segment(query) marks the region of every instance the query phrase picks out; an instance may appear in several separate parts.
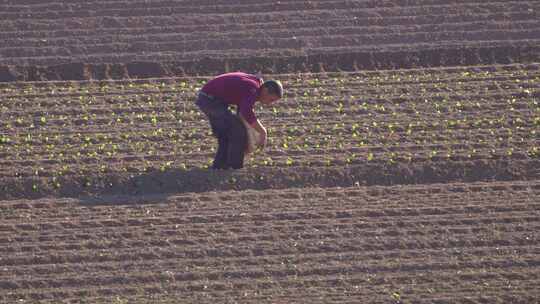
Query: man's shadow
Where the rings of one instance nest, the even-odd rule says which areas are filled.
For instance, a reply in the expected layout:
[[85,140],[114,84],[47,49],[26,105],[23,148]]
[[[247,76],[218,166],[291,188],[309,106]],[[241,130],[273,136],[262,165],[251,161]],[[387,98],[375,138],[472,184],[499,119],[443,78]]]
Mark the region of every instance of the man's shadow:
[[200,168],[196,168],[187,170],[174,168],[163,171],[157,170],[131,176],[121,174],[108,176],[105,184],[113,186],[109,187],[105,186],[95,188],[91,190],[87,190],[85,194],[78,197],[82,205],[94,206],[101,205],[116,205],[149,204],[162,203],[166,201],[169,196],[185,193],[196,193],[212,191],[231,190],[237,188],[236,183],[241,170],[216,170]]

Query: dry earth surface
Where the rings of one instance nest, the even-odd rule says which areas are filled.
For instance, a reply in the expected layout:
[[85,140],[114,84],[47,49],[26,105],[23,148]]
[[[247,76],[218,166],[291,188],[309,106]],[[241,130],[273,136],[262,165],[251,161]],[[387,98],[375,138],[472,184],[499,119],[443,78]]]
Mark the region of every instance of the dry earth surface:
[[3,42],[0,46],[0,81],[21,80],[95,79],[137,77],[159,77],[189,74],[209,75],[226,70],[243,70],[277,73],[307,71],[325,71],[460,65],[540,61],[539,51],[540,31],[540,1],[476,0],[356,0],[300,0],[262,1],[250,0],[235,1],[223,0],[156,0],[150,1],[126,0],[54,1],[46,2],[35,0],[3,0],[0,4],[0,38]]
[[[0,138],[0,303],[532,303],[540,302],[540,105],[540,31],[538,13],[540,1],[475,1],[421,0],[375,1],[326,0],[312,1],[200,1],[57,1],[0,1],[0,82]],[[256,109],[271,134],[267,149],[248,158],[244,170],[212,172],[208,170],[216,145],[205,119],[192,104],[199,89],[212,74],[239,68],[283,81],[287,94],[277,107]]]

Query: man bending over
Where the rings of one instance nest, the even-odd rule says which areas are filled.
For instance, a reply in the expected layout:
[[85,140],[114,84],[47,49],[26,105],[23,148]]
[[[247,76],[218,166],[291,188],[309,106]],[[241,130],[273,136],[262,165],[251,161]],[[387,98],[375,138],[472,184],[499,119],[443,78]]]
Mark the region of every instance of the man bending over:
[[[244,155],[247,144],[247,131],[242,122],[240,116],[259,133],[258,145],[264,147],[267,139],[267,130],[257,118],[253,110],[255,103],[259,102],[264,106],[268,106],[280,99],[283,95],[283,88],[280,82],[275,80],[264,81],[255,75],[237,72],[220,75],[207,82],[199,92],[196,104],[208,118],[214,135],[218,140],[218,148],[212,165],[212,169],[239,169],[243,167]],[[233,114],[229,109],[229,105],[237,105],[237,115]]]

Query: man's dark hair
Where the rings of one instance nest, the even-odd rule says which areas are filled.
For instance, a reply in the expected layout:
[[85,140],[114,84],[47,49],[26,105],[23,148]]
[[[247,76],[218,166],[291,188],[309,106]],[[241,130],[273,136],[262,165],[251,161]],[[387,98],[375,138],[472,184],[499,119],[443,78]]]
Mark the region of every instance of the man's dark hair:
[[262,86],[267,88],[269,94],[277,96],[280,98],[282,98],[283,94],[283,88],[281,82],[278,80],[268,80],[263,83]]

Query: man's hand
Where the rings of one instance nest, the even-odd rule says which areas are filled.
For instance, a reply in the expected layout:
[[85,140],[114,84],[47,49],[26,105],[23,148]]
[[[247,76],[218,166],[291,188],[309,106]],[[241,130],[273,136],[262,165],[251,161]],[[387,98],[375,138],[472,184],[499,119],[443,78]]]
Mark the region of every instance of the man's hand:
[[267,141],[267,130],[264,128],[263,127],[264,132],[260,133],[259,134],[259,140],[258,144],[261,148],[265,148]]
[[267,138],[267,131],[266,129],[258,119],[251,125],[259,134],[259,140],[257,144],[263,148],[266,146]]

